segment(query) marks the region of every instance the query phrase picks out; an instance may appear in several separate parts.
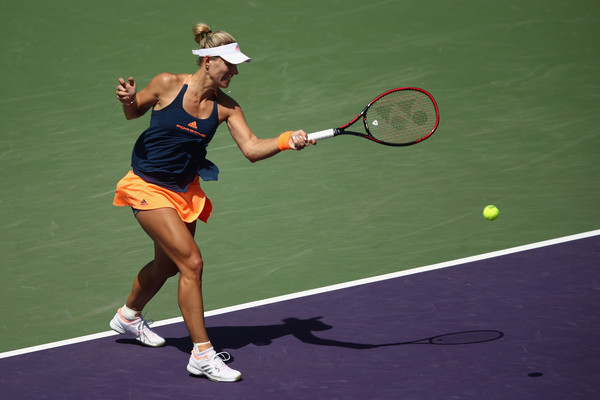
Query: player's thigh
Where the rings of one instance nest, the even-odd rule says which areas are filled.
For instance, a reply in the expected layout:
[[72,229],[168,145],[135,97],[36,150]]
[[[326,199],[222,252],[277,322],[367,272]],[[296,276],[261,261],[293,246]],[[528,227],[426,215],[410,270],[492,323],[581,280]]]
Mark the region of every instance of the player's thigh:
[[[168,277],[176,275],[180,271],[177,265],[165,251],[160,245],[155,242],[154,245],[155,252],[154,255],[154,264],[160,273]],[[195,235],[196,221],[185,224],[192,237]]]
[[180,270],[183,267],[197,267],[197,264],[201,263],[201,255],[193,236],[193,229],[196,224],[187,224],[182,220],[174,209],[168,208],[163,208],[154,210],[140,211],[136,216],[141,226],[154,242],[156,247],[160,247],[157,255],[162,261],[164,254],[175,263]]

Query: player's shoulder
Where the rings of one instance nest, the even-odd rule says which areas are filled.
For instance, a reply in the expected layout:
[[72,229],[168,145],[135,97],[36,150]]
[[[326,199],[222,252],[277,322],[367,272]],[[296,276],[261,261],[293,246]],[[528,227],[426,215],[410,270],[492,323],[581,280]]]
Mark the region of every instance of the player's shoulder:
[[172,93],[177,93],[181,88],[185,82],[189,74],[176,74],[164,72],[155,76],[150,82],[147,87],[148,90],[154,94],[157,99],[174,97]]
[[237,101],[227,94],[220,89],[218,89],[218,103],[227,108],[234,109],[240,109],[240,106]]
[[167,72],[162,72],[157,75],[152,79],[152,83],[163,87],[182,86],[190,75],[185,73],[179,74],[175,74]]

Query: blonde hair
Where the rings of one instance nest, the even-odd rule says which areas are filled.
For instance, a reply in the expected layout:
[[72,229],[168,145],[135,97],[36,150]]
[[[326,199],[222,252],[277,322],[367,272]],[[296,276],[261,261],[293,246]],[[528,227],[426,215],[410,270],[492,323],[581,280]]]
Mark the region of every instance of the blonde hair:
[[[235,38],[230,34],[224,31],[217,31],[213,32],[208,25],[202,23],[198,23],[193,27],[194,37],[199,46],[199,49],[203,49],[208,48],[217,47],[237,42],[236,41]],[[197,61],[198,65],[201,65],[204,57],[199,57]]]

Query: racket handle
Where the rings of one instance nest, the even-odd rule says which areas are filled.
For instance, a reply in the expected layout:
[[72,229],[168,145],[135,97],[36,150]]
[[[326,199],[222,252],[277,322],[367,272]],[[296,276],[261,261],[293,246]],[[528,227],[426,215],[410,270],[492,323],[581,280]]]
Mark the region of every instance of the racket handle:
[[328,129],[326,130],[320,131],[308,134],[308,140],[316,140],[316,141],[333,137],[335,136],[335,129]]

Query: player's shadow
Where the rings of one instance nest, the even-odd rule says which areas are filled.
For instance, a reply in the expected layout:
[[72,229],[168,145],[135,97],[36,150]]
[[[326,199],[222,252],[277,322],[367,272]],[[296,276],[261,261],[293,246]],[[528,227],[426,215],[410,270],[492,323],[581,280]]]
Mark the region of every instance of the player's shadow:
[[[316,317],[307,319],[289,318],[282,320],[283,324],[256,326],[233,326],[207,327],[208,334],[214,347],[218,349],[238,349],[249,345],[262,346],[270,345],[274,340],[286,336],[293,336],[302,342],[317,345],[342,347],[356,349],[366,349],[373,348],[375,345],[340,341],[320,338],[312,333],[332,329],[333,327],[321,321],[322,317]],[[176,347],[182,351],[188,353],[193,344],[188,336],[182,338],[166,338],[166,345]]]
[[[304,343],[316,345],[337,347],[362,350],[383,347],[413,344],[452,345],[480,343],[499,339],[504,336],[502,332],[493,330],[485,330],[467,331],[448,333],[429,338],[403,342],[376,344],[350,342],[318,337],[313,333],[329,330],[334,327],[323,322],[321,316],[307,319],[289,318],[282,320],[283,324],[256,326],[232,326],[208,327],[207,330],[212,343],[215,348],[220,350],[229,349],[239,349],[248,345],[263,346],[270,345],[274,340],[286,336],[292,336]],[[181,338],[166,338],[166,345],[178,348],[181,352],[189,353],[192,343],[189,336]]]

